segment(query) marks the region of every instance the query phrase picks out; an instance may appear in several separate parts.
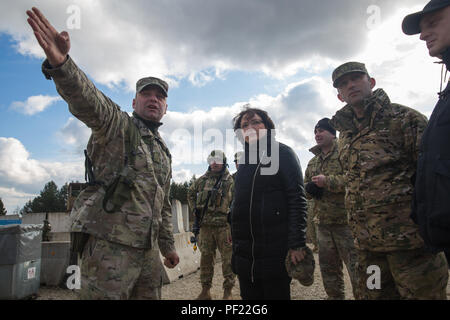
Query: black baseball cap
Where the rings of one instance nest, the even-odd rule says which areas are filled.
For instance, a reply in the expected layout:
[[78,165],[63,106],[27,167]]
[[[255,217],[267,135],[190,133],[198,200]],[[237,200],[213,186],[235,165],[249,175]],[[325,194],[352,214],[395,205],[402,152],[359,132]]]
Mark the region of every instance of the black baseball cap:
[[428,13],[433,12],[446,7],[450,5],[450,0],[432,0],[422,9],[424,10],[409,15],[405,17],[402,23],[402,29],[404,33],[408,35],[412,35],[417,34],[421,32],[420,27],[420,22],[424,15]]

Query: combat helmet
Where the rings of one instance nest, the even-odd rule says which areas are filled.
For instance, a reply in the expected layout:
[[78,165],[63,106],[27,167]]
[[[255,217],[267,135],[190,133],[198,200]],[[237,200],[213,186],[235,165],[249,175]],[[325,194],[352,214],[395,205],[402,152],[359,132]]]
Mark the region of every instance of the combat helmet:
[[212,150],[210,154],[208,155],[207,160],[208,164],[210,164],[214,162],[219,163],[225,164],[227,163],[227,159],[223,151],[219,150]]
[[309,286],[313,284],[314,280],[315,261],[312,250],[308,247],[306,245],[304,249],[306,253],[304,259],[295,265],[292,262],[288,253],[285,262],[287,272],[290,277],[298,280],[301,284],[305,286]]

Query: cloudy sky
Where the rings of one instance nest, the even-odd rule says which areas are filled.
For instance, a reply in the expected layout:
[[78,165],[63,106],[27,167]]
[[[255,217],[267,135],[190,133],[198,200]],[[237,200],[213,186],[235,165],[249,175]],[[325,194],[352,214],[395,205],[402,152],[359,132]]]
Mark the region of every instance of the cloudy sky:
[[[313,128],[319,119],[332,116],[343,104],[338,101],[331,83],[331,73],[336,66],[351,60],[365,62],[370,73],[377,81],[377,87],[385,89],[393,101],[412,107],[429,116],[435,104],[440,83],[440,68],[428,54],[424,45],[417,36],[406,36],[401,31],[401,22],[405,15],[422,9],[427,0],[226,0],[88,0],[39,0],[0,1],[0,195],[9,213],[36,196],[48,181],[53,180],[60,186],[69,181],[84,181],[84,165],[83,152],[91,131],[70,114],[66,104],[57,94],[53,82],[45,79],[40,70],[44,56],[26,21],[26,10],[37,5],[58,31],[67,30],[71,37],[71,56],[98,88],[120,105],[122,110],[130,112],[136,79],[151,75],[166,79],[169,85],[168,111],[162,121],[161,132],[173,154],[173,180],[180,182],[187,180],[194,174],[201,175],[206,169],[206,156],[212,148],[222,148],[230,159],[241,147],[233,137],[231,121],[246,103],[268,110],[276,125],[278,139],[294,148],[304,170],[312,156],[308,149],[314,146]],[[235,171],[233,163],[229,171]]]

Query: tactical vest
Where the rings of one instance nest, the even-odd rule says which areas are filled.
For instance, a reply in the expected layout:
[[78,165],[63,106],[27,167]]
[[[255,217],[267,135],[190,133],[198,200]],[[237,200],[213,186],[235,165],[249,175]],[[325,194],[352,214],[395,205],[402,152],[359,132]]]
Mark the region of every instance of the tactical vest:
[[[92,180],[87,188],[81,192],[74,204],[72,212],[73,217],[72,232],[80,232],[90,234],[106,240],[140,248],[146,248],[157,246],[157,239],[163,206],[167,205],[170,210],[170,203],[164,203],[167,190],[162,189],[170,183],[170,154],[162,142],[155,142],[159,138],[155,136],[141,136],[138,126],[139,121],[130,117],[125,113],[121,113],[122,117],[121,121],[126,130],[114,142],[113,149],[117,147],[117,152],[111,160],[112,171],[117,173],[108,181]],[[87,148],[92,152],[95,146],[91,138]],[[163,172],[160,167],[169,161],[169,169]],[[159,147],[164,155],[157,151],[152,149]],[[162,157],[167,157],[168,161],[163,161]],[[123,156],[120,155],[122,150]]]

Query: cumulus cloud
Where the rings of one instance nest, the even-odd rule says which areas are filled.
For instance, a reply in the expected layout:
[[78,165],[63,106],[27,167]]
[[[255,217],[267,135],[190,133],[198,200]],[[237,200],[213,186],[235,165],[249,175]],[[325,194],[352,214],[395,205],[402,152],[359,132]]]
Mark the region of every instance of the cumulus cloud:
[[[52,180],[59,186],[71,181],[84,181],[84,168],[82,162],[61,162],[39,161],[31,158],[30,154],[19,140],[12,138],[8,138],[0,137],[0,188],[2,188],[2,199],[6,199],[10,203],[16,200],[17,205],[22,206],[29,198],[24,201],[28,194],[33,194],[38,193],[46,183]],[[10,206],[8,211],[13,210]]]
[[26,101],[18,101],[12,102],[10,108],[26,115],[33,115],[42,112],[56,102],[62,100],[60,97],[56,96],[40,95],[36,95],[38,96],[33,96],[29,97]]
[[38,194],[28,193],[20,191],[15,188],[0,187],[0,197],[2,201],[7,209],[7,214],[13,214],[14,210],[16,210],[19,206],[19,210],[23,205],[21,205],[39,195]]
[[[101,84],[118,85],[125,83],[131,91],[137,78],[150,74],[165,77],[173,84],[185,77],[200,86],[218,76],[225,70],[263,71],[275,77],[290,75],[303,68],[309,70],[324,70],[334,61],[345,59],[362,50],[370,40],[367,32],[378,20],[382,22],[392,16],[400,4],[396,1],[382,0],[375,1],[377,12],[367,10],[374,5],[374,0],[324,0],[319,2],[311,0],[296,1],[286,0],[239,0],[219,1],[201,0],[191,1],[177,0],[168,2],[163,0],[149,1],[140,0],[128,1],[92,1],[82,0],[60,1],[44,0],[39,2],[39,7],[58,30],[69,29],[72,41],[72,56]],[[42,53],[26,23],[25,10],[36,4],[30,0],[17,0],[12,7],[6,1],[0,4],[0,31],[10,33],[17,42],[17,48],[22,53],[42,57]],[[408,7],[423,4],[423,0],[408,0]],[[70,6],[78,7],[78,11],[66,11]],[[79,13],[78,24],[74,24],[74,15]],[[397,21],[396,29],[400,29],[401,21]],[[321,62],[311,64],[311,60]]]
[[[230,159],[241,147],[233,135],[231,120],[246,103],[267,110],[277,126],[277,139],[295,148],[304,170],[311,156],[307,149],[314,145],[313,128],[319,119],[332,116],[342,105],[336,98],[336,91],[331,85],[331,70],[339,64],[352,60],[365,62],[371,75],[376,78],[378,87],[383,87],[394,101],[416,108],[428,116],[434,104],[439,84],[439,67],[433,65],[423,44],[416,37],[408,37],[401,33],[400,25],[404,15],[423,8],[424,0],[395,1],[383,0],[334,0],[312,1],[235,0],[223,1],[199,0],[190,1],[178,0],[168,2],[163,0],[106,1],[69,0],[63,1],[41,0],[39,7],[58,30],[67,29],[71,14],[66,11],[71,4],[79,7],[80,28],[68,29],[72,42],[71,55],[82,69],[97,83],[134,89],[136,79],[149,74],[167,79],[172,87],[185,78],[194,85],[201,87],[218,78],[223,79],[227,71],[261,72],[274,79],[283,79],[294,76],[292,82],[273,95],[261,93],[242,101],[235,101],[229,105],[216,105],[210,109],[181,112],[169,111],[163,120],[161,132],[171,151],[173,158],[173,179],[178,182],[203,173],[206,167],[206,155],[214,148],[224,149]],[[11,188],[8,184],[41,184],[53,177],[68,179],[71,171],[84,172],[79,164],[42,162],[32,158],[20,141],[12,138],[0,138],[0,187]],[[15,39],[18,52],[41,58],[43,54],[26,22],[25,10],[36,4],[30,0],[17,0],[12,7],[7,1],[0,2],[0,32],[6,32]],[[70,118],[57,135],[72,152],[81,153],[91,132],[76,119]],[[16,157],[8,157],[8,152]]]
[[188,181],[192,178],[193,174],[190,170],[182,169],[178,170],[173,170],[172,177],[173,181],[174,181],[177,183],[182,183],[186,181]]
[[414,8],[405,8],[398,10],[394,16],[384,19],[383,23],[371,30],[367,35],[370,40],[364,50],[354,55],[356,60],[365,62],[371,76],[377,80],[377,86],[386,90],[393,102],[405,104],[416,109],[429,116],[437,100],[436,92],[439,92],[439,86],[441,66],[433,63],[436,59],[430,57],[427,50],[424,42],[419,40],[419,36],[405,36],[398,26],[404,16],[409,13],[420,10],[423,7],[419,6]]
[[91,134],[91,130],[82,122],[75,118],[70,117],[61,129],[56,134],[61,144],[66,152],[72,155],[83,155],[83,151],[86,147]]
[[[242,150],[242,145],[235,136],[231,119],[240,112],[245,104],[266,110],[275,123],[277,139],[291,146],[297,153],[304,169],[311,156],[308,149],[314,145],[313,129],[318,120],[324,117],[331,117],[336,110],[336,96],[326,81],[318,77],[315,77],[289,85],[283,92],[276,96],[260,95],[253,97],[248,101],[236,103],[230,106],[216,106],[207,111],[197,110],[189,114],[178,112],[168,112],[163,120],[164,124],[161,128],[162,134],[170,149],[172,156],[174,171],[182,171],[189,167],[189,179],[192,171],[197,176],[205,171],[207,155],[214,149],[224,150],[228,158],[232,159],[235,152]],[[229,169],[234,172],[234,167]]]

